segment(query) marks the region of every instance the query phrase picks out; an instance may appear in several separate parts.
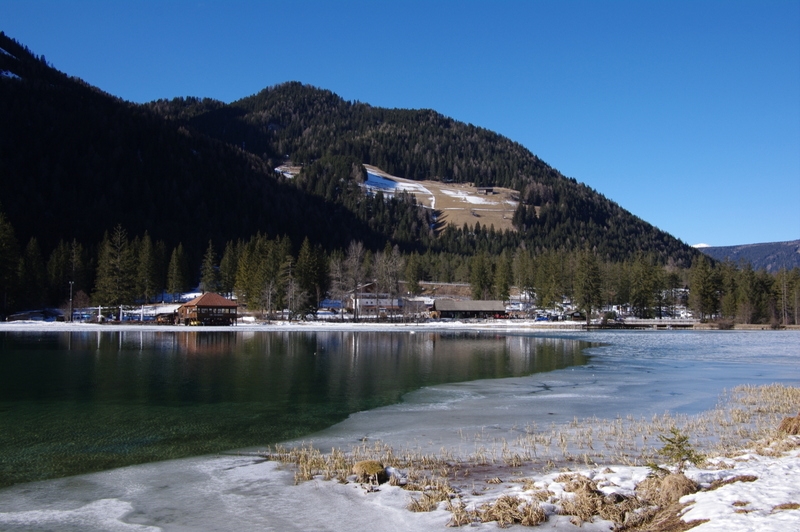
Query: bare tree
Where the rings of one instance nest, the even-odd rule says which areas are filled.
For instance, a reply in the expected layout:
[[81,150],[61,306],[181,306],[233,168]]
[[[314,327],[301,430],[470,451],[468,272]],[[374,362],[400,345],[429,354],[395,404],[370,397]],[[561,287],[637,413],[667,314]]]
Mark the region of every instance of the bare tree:
[[365,277],[365,273],[363,264],[365,252],[362,242],[351,241],[346,254],[344,262],[344,266],[345,280],[348,291],[352,291],[354,300],[354,320],[358,321],[358,304],[360,297],[360,288],[364,281]]
[[331,257],[329,263],[329,272],[331,284],[330,292],[334,300],[343,301],[347,290],[345,280],[344,258],[338,250]]

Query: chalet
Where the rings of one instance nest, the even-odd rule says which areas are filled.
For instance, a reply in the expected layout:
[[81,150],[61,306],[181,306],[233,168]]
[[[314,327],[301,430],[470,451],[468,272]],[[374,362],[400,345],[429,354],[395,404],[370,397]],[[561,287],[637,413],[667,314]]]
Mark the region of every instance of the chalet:
[[384,317],[388,315],[394,315],[402,311],[403,305],[402,300],[385,293],[376,293],[376,283],[369,283],[360,286],[358,290],[348,294],[345,304],[350,311],[355,310],[360,317]]
[[236,321],[238,304],[225,298],[219,294],[208,292],[181,305],[178,309],[178,323],[186,325],[233,325]]
[[461,301],[453,299],[442,298],[434,301],[432,312],[438,317],[459,319],[476,318],[482,319],[494,317],[506,318],[506,309],[503,301],[483,300],[467,300]]

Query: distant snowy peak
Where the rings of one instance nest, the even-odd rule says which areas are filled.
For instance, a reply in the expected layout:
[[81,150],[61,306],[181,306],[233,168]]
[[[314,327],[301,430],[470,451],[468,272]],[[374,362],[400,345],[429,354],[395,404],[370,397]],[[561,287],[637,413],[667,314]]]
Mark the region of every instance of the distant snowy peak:
[[704,243],[699,243],[692,246],[692,247],[696,249],[707,248],[712,247],[708,244]]
[[735,263],[748,263],[755,269],[764,269],[770,272],[776,272],[782,269],[791,269],[800,266],[800,240],[766,243],[732,246],[710,247],[702,245],[693,246],[706,255],[720,261],[730,260]]

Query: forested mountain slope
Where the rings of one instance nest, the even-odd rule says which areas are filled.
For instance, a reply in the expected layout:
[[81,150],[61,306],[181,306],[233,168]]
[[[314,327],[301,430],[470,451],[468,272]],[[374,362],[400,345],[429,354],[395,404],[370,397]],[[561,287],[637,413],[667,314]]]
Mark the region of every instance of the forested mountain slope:
[[[212,100],[186,99],[162,100],[149,104],[151,108],[168,118],[198,129],[225,142],[243,147],[275,167],[289,157],[295,164],[306,164],[335,155],[346,155],[407,179],[469,182],[479,186],[499,186],[519,190],[521,202],[513,221],[519,232],[516,238],[537,249],[594,249],[609,260],[623,259],[638,251],[651,252],[664,261],[669,257],[688,265],[694,252],[683,243],[631,214],[592,189],[562,175],[519,144],[485,129],[455,121],[430,110],[383,109],[356,102],[348,102],[329,91],[293,82],[266,89],[253,96],[226,105]],[[454,251],[446,242],[440,242],[447,250]]]
[[260,232],[272,235],[288,235],[299,245],[305,235],[341,248],[347,245],[349,231],[374,245],[382,245],[384,239],[348,210],[278,179],[262,158],[165,120],[147,108],[122,101],[52,69],[17,43],[3,36],[0,47],[6,53],[0,53],[0,127],[0,203],[22,244],[36,236],[46,253],[61,239],[98,243],[104,232],[121,223],[133,236],[148,231],[153,238],[165,240],[169,247],[181,242],[197,256],[211,239],[217,242],[248,237]]
[[[361,240],[369,249],[382,249],[388,241],[407,251],[440,251],[470,255],[478,251],[494,252],[523,245],[534,250],[595,249],[605,260],[623,260],[641,251],[662,261],[688,265],[696,251],[628,212],[590,188],[560,174],[517,143],[482,128],[454,121],[430,110],[383,109],[343,100],[332,92],[290,82],[229,104],[206,99],[184,98],[138,105],[121,100],[57,71],[6,35],[0,35],[0,176],[2,180],[0,204],[21,243],[37,236],[46,254],[60,239],[99,242],[104,232],[121,223],[133,236],[148,232],[171,247],[182,241],[191,255],[199,256],[209,240],[221,243],[257,234],[288,235],[296,247],[306,237],[330,250],[344,248],[350,240]],[[392,174],[412,179],[433,179],[508,187],[519,191],[521,202],[513,220],[518,231],[500,233],[484,227],[443,228],[436,223],[435,213],[417,207],[410,198],[367,196],[359,186],[365,175],[361,164],[372,164]],[[287,159],[305,166],[297,178],[287,181],[272,170]]]
[[789,270],[800,266],[800,240],[793,241],[753,244],[733,246],[703,247],[699,250],[705,254],[721,262],[728,260],[738,264],[741,261],[749,265],[756,270],[764,270],[774,273],[783,268]]

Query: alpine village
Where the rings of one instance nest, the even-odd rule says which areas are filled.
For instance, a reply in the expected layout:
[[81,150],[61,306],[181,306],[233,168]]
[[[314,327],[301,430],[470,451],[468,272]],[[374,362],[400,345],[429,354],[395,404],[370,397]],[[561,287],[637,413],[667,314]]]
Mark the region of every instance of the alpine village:
[[342,99],[330,91],[290,81],[230,103],[191,97],[137,104],[127,102],[59,71],[14,39],[0,35],[0,319],[139,322],[220,325],[277,320],[383,320],[524,319],[555,324],[569,322],[585,327],[796,327],[800,308],[800,268],[796,263],[756,269],[747,261],[716,260],[637,217],[603,195],[554,169],[518,143],[482,128],[450,119],[432,110],[385,109]]

